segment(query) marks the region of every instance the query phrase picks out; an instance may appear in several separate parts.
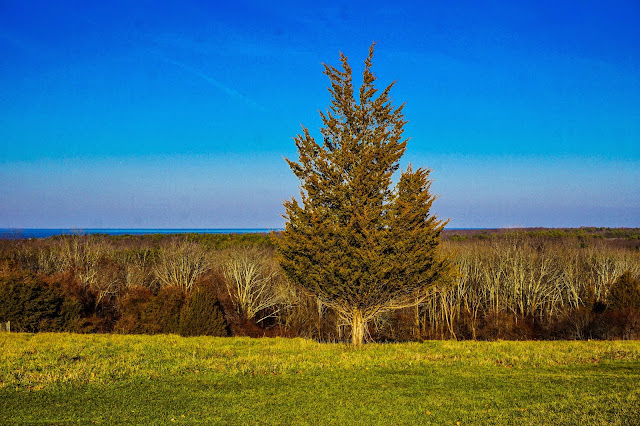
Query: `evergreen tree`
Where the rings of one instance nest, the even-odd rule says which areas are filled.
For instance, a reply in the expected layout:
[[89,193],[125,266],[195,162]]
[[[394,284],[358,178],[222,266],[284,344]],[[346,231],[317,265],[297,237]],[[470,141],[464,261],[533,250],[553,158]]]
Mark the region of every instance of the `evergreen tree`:
[[284,203],[286,211],[286,228],[276,242],[279,260],[288,278],[335,310],[343,322],[351,326],[352,344],[362,345],[368,322],[377,315],[388,310],[414,306],[423,300],[426,289],[448,270],[449,261],[438,252],[441,231],[445,224],[429,212],[434,199],[430,192],[429,170],[409,168],[401,174],[398,184],[393,189],[392,176],[399,168],[399,161],[405,150],[407,141],[402,138],[405,123],[402,106],[394,108],[389,94],[394,82],[380,93],[374,86],[375,77],[371,70],[374,48],[372,44],[365,64],[362,83],[356,100],[348,58],[341,53],[342,70],[325,64],[325,73],[330,79],[331,105],[326,113],[321,112],[323,144],[318,144],[305,126],[295,140],[299,157],[298,162],[286,160],[301,183],[301,204],[294,198]]
[[202,335],[215,336],[228,336],[228,327],[222,309],[215,295],[215,291],[211,285],[201,284],[190,296],[190,300],[184,305],[180,314],[179,325],[179,334],[183,336],[198,336]]

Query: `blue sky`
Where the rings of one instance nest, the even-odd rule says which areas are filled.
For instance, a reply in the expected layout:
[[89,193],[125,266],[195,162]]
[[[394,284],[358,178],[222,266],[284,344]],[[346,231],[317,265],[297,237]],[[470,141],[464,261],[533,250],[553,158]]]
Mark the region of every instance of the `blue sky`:
[[640,4],[635,1],[597,2],[462,2],[452,7],[441,2],[347,2],[163,2],[159,1],[51,2],[1,0],[0,9],[0,227],[193,227],[282,227],[282,201],[298,193],[298,184],[282,157],[297,158],[293,139],[303,123],[316,134],[320,124],[318,112],[330,104],[322,62],[337,65],[340,50],[349,57],[357,79],[371,41],[377,41],[374,69],[381,86],[397,80],[392,95],[397,104],[406,102],[406,136],[411,138],[402,163],[432,168],[437,216],[451,219],[450,227],[565,226],[640,226]]

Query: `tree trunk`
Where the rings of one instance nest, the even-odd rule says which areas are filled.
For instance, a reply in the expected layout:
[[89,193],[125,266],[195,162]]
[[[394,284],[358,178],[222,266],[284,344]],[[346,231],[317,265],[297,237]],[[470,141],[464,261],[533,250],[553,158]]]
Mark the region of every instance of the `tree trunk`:
[[420,319],[419,302],[418,304],[416,300],[416,304],[414,310],[414,319],[413,336],[416,340],[420,339],[421,335]]
[[359,309],[354,309],[352,315],[351,321],[352,331],[352,344],[355,346],[360,346],[363,344],[364,336],[365,326],[362,313]]
[[476,326],[477,328],[476,321],[476,316],[474,315],[471,320],[472,336],[472,340],[477,340],[477,335]]
[[315,298],[316,302],[318,318],[316,325],[317,331],[318,339],[322,340],[323,318],[323,305],[322,301],[318,298]]

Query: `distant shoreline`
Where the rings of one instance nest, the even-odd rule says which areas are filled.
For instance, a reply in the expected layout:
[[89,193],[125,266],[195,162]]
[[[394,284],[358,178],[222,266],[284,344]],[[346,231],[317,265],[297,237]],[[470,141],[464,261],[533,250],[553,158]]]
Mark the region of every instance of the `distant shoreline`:
[[0,228],[0,238],[18,239],[39,238],[44,238],[63,235],[108,235],[112,236],[131,235],[145,235],[162,234],[166,235],[183,234],[265,234],[274,231],[280,231],[283,229],[277,228],[171,228]]
[[[9,239],[43,238],[62,235],[109,235],[113,236],[130,235],[145,235],[162,234],[166,235],[187,234],[267,234],[273,231],[280,232],[284,228],[0,228],[0,238]],[[566,227],[558,228],[534,227],[510,228],[445,228],[442,234],[444,238],[459,237],[488,236],[494,234],[517,233],[517,232],[536,233],[547,236],[558,234],[557,236],[567,236],[596,235],[606,238],[625,238],[632,234],[640,234],[640,228],[622,227],[580,227],[576,228]]]
[[469,239],[481,239],[499,236],[507,236],[515,234],[521,234],[531,237],[558,239],[565,238],[577,238],[582,239],[586,238],[631,240],[635,241],[640,240],[640,228],[636,227],[619,227],[615,228],[609,227],[594,227],[560,228],[531,227],[529,228],[504,228],[482,229],[463,229],[445,228],[442,233],[443,240],[457,240],[461,241]]

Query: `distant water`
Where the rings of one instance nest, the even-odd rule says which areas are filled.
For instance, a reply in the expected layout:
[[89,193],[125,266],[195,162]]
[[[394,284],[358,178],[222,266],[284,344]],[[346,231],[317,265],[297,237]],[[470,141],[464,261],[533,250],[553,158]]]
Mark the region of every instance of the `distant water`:
[[199,229],[141,229],[137,228],[129,229],[117,229],[111,228],[107,229],[99,228],[92,228],[80,229],[76,228],[60,229],[30,228],[22,229],[0,228],[0,238],[18,239],[31,238],[44,238],[59,235],[82,235],[95,234],[118,235],[135,235],[158,234],[183,234],[187,233],[208,234],[236,234],[265,233],[282,230],[278,228],[273,229],[267,228],[241,228]]
[[[87,235],[91,234],[122,235],[175,234],[184,234],[188,233],[205,234],[237,234],[268,233],[272,231],[282,231],[284,228],[174,228],[67,228],[0,228],[0,239],[15,239],[38,238],[45,238],[58,235]],[[449,231],[470,230],[481,230],[489,228],[444,228]]]

